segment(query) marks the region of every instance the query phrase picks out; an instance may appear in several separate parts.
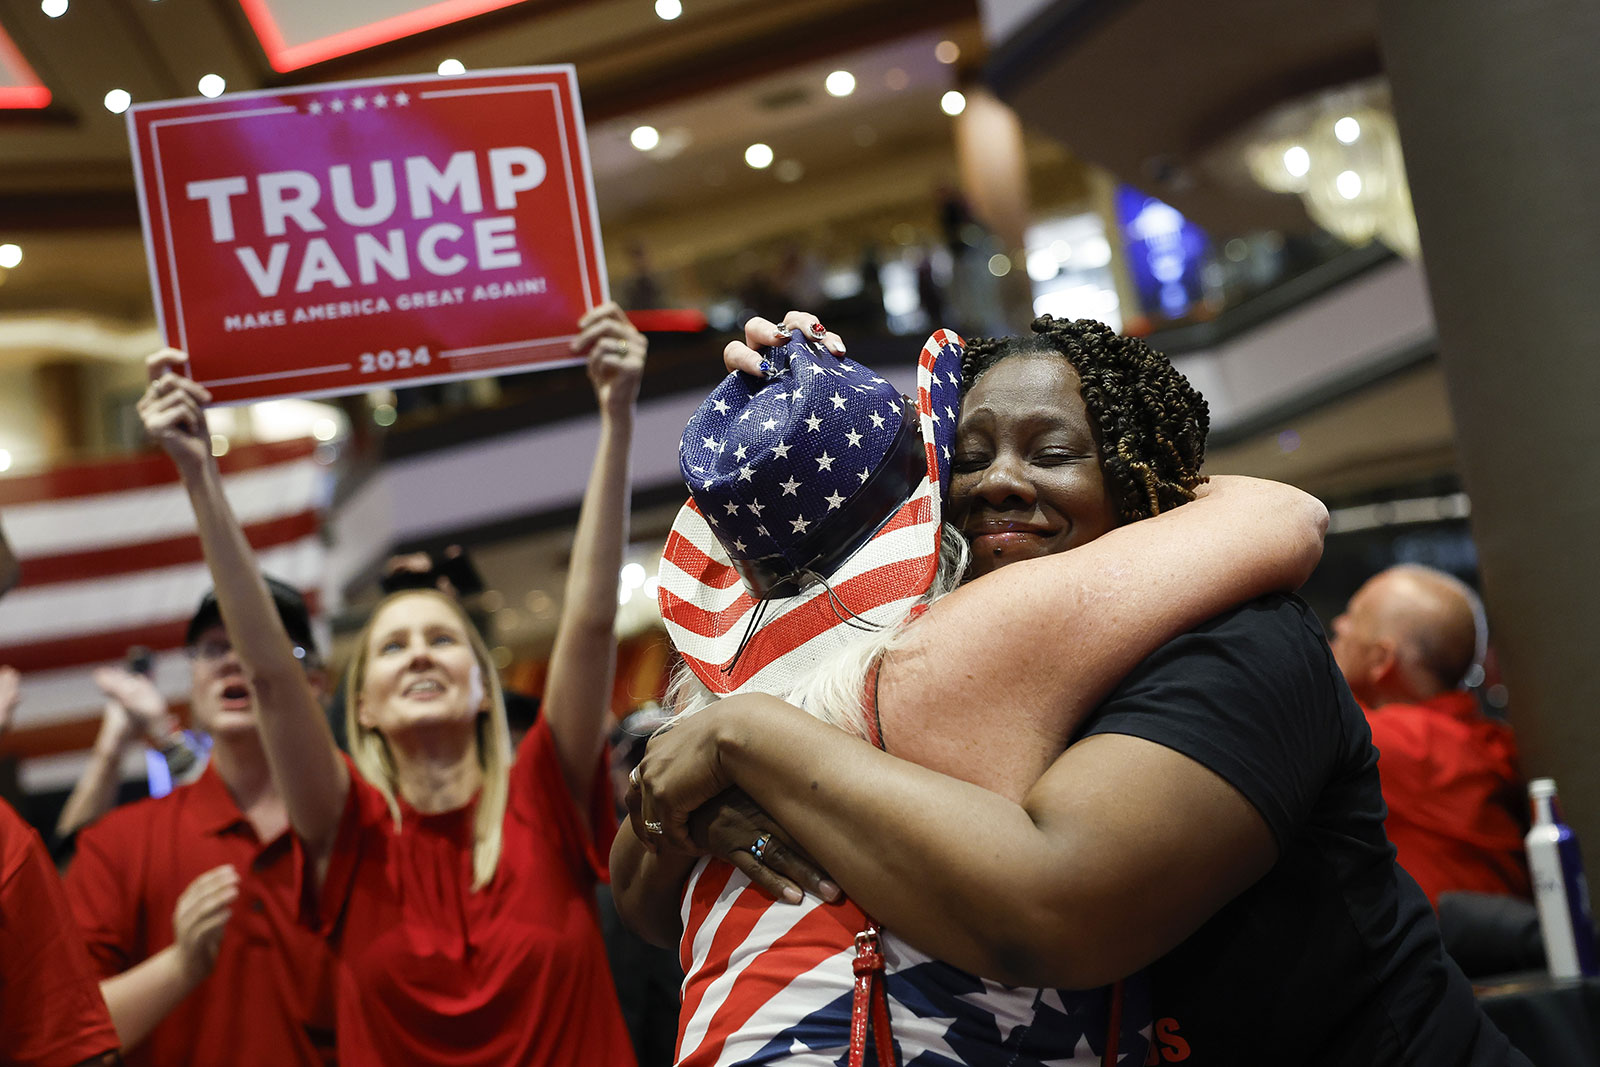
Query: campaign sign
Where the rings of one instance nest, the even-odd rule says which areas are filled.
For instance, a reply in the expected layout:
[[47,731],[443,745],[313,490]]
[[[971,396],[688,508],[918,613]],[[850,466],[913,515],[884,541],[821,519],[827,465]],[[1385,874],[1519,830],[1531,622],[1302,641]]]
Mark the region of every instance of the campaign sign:
[[128,115],[150,271],[161,332],[169,344],[189,352],[191,375],[224,404],[288,395],[337,394],[506,372],[572,360],[568,345],[580,316],[608,296],[584,127],[572,66],[497,70],[468,76],[376,79],[135,106]]

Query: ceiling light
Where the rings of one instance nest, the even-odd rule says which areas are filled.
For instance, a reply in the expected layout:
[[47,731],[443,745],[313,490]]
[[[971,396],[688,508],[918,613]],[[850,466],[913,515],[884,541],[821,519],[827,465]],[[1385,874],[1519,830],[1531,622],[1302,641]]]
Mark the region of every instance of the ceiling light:
[[1335,180],[1335,186],[1340,196],[1347,200],[1353,200],[1360,196],[1363,186],[1363,182],[1360,174],[1353,170],[1345,170],[1338,174]]
[[1027,254],[1026,261],[1027,273],[1032,280],[1039,282],[1051,280],[1059,273],[1060,265],[1059,257],[1049,248],[1031,251]]
[[826,77],[825,86],[828,93],[835,97],[845,97],[853,93],[856,86],[856,79],[850,72],[843,70],[835,70]]
[[204,97],[213,98],[220,96],[226,90],[226,81],[220,76],[214,73],[203,76],[198,83],[198,90]]
[[0,268],[11,269],[19,265],[22,259],[22,249],[14,243],[0,244]]
[[42,0],[40,7],[44,14],[51,18],[57,18],[65,14],[69,6],[68,0]]
[[682,3],[678,0],[656,0],[654,7],[655,12],[661,20],[669,21],[677,19],[682,13]]
[[1002,253],[996,253],[988,259],[988,271],[995,277],[1004,277],[1012,270],[1012,263],[1009,257]]
[[938,61],[944,64],[953,64],[959,59],[960,53],[959,47],[955,42],[948,40],[943,40],[935,47],[935,55]]
[[791,159],[779,162],[774,172],[778,180],[785,183],[791,183],[800,179],[804,173],[803,165],[799,161]]
[[895,67],[885,73],[884,80],[887,87],[892,91],[897,92],[906,89],[910,82],[909,76],[903,68]]
[[1304,177],[1309,171],[1311,162],[1309,153],[1303,146],[1293,145],[1284,151],[1282,159],[1285,170],[1292,176],[1298,178]]
[[747,148],[744,155],[745,163],[755,169],[764,169],[771,165],[774,159],[773,150],[767,145],[763,143],[754,143]]
[[0,472],[8,471],[11,467],[13,461],[11,453],[7,449],[0,448]]
[[966,104],[965,96],[957,90],[950,90],[943,94],[941,101],[941,108],[945,114],[953,117],[959,115],[964,111]]
[[449,58],[442,61],[438,67],[438,74],[442,76],[454,76],[466,73],[466,67],[459,59]]
[[649,151],[657,146],[660,142],[660,135],[655,127],[648,125],[640,125],[632,130],[630,137],[631,145],[641,151]]
[[1359,139],[1361,131],[1360,124],[1356,118],[1347,115],[1338,119],[1334,126],[1334,132],[1337,139],[1342,143],[1347,145],[1352,144]]
[[104,98],[104,107],[113,114],[120,114],[126,111],[131,104],[131,93],[121,88],[108,91]]

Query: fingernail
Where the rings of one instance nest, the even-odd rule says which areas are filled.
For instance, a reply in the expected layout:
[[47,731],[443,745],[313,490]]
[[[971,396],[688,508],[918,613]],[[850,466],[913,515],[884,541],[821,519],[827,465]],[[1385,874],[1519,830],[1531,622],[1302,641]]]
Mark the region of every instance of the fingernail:
[[786,886],[783,891],[783,898],[787,903],[796,905],[802,902],[803,895],[798,889],[792,886]]
[[836,884],[826,880],[818,881],[817,888],[818,895],[824,900],[831,901],[838,899],[842,895],[840,889]]

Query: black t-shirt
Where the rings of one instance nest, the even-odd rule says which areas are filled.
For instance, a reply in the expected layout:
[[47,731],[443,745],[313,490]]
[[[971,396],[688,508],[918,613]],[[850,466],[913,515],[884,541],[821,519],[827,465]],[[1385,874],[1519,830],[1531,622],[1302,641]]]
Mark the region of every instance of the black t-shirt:
[[1191,1065],[1268,1063],[1470,1065],[1526,1064],[1479,1010],[1467,981],[1442,950],[1433,911],[1418,885],[1397,866],[1383,829],[1385,811],[1368,724],[1342,679],[1315,616],[1299,599],[1273,595],[1226,613],[1163,646],[1130,675],[1092,717],[1083,735],[1112,733],[1136,736],[1182,753],[1229,781],[1259,811],[1276,839],[1280,857],[1271,871],[1148,969],[1158,1062]]

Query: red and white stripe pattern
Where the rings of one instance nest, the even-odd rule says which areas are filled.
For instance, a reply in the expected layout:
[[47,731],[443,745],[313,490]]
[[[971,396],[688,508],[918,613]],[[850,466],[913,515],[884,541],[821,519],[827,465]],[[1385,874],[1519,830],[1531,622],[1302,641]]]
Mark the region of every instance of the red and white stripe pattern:
[[[685,971],[676,1062],[679,1067],[740,1067],[768,1063],[843,1064],[849,1046],[855,934],[864,928],[863,912],[849,901],[828,905],[808,895],[799,906],[771,901],[730,865],[706,860],[693,871],[685,889],[680,963]],[[1147,993],[1142,985],[1114,1006],[1110,990],[1079,992],[1002,986],[932,959],[885,931],[883,937],[892,1032],[904,1067],[928,1067],[958,1063],[987,1067],[1048,1067],[1113,1063],[1130,1067],[1142,1064],[1149,1050],[1150,1017]],[[1118,1041],[1108,1048],[1110,1026],[1120,1029]]]
[[[23,564],[20,586],[0,601],[0,662],[23,671],[23,699],[12,734],[0,740],[0,750],[31,758],[59,757],[91,746],[104,698],[91,679],[94,667],[121,661],[130,645],[145,645],[157,653],[155,679],[167,699],[181,706],[187,697],[189,673],[182,647],[186,626],[210,583],[187,497],[167,456],[156,454],[63,468],[32,476],[0,478],[0,516],[8,541]],[[219,461],[226,493],[259,556],[263,571],[301,589],[316,614],[325,560],[318,505],[325,496],[328,474],[312,457],[316,442],[307,440],[238,446]]]

